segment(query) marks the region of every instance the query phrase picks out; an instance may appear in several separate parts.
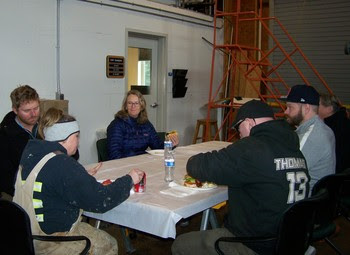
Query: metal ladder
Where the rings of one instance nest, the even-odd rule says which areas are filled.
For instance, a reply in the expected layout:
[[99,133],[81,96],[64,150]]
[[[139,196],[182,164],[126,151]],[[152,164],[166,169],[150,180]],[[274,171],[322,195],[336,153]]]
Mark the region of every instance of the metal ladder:
[[[236,1],[235,11],[221,11],[217,9],[217,0],[215,0],[214,13],[214,36],[212,44],[212,57],[209,94],[206,123],[206,140],[210,140],[209,127],[211,118],[211,113],[213,109],[222,109],[222,123],[219,123],[219,128],[214,138],[215,139],[221,134],[222,140],[231,141],[237,136],[236,132],[230,129],[230,125],[234,118],[235,110],[241,106],[237,99],[241,85],[245,84],[244,88],[249,88],[256,97],[269,104],[275,108],[275,117],[284,117],[285,106],[279,99],[280,97],[286,95],[289,90],[290,86],[283,78],[279,71],[287,66],[299,75],[304,84],[311,85],[310,79],[310,75],[320,83],[330,94],[334,94],[325,81],[282,24],[276,17],[263,17],[263,0],[258,0],[258,11],[254,10],[250,11],[242,10],[241,4],[241,0]],[[256,27],[259,40],[256,41],[255,45],[240,44],[240,31],[251,22]],[[226,54],[227,64],[222,78],[218,84],[214,84],[215,65],[218,52]],[[231,30],[231,36],[229,44],[225,42],[220,44],[217,39],[218,19],[223,19]],[[286,42],[280,43],[270,28],[272,24],[279,28],[286,38]],[[261,50],[261,39],[264,35],[271,42],[269,49]],[[280,57],[279,63],[273,64],[271,60],[274,54]],[[300,62],[303,61],[302,67],[299,67],[296,62]],[[296,57],[299,61],[295,61]]]

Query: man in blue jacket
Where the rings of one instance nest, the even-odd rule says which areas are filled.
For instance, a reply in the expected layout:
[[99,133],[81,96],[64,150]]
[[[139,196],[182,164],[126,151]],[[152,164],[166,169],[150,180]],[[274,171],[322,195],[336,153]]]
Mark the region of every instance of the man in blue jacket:
[[[217,239],[224,236],[271,236],[276,235],[279,221],[284,211],[297,201],[307,197],[309,190],[309,176],[305,159],[299,149],[299,138],[285,120],[274,120],[273,110],[265,103],[255,100],[250,100],[239,109],[233,125],[239,132],[241,139],[226,148],[219,151],[198,154],[190,158],[187,164],[187,170],[190,175],[203,182],[208,181],[228,186],[228,215],[223,227],[211,230],[191,232],[180,236],[174,241],[172,248],[172,254],[193,254],[193,250],[197,254],[217,254],[213,245]],[[257,254],[262,255],[273,254],[275,244],[272,242],[267,244],[257,243],[251,243],[244,245],[240,243],[224,243],[219,245],[225,254]]]

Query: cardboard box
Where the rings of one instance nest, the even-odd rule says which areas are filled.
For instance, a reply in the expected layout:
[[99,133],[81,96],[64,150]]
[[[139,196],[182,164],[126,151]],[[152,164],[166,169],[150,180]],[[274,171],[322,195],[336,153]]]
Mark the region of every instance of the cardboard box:
[[45,99],[41,99],[40,102],[40,106],[41,114],[44,114],[49,108],[54,107],[60,109],[66,114],[68,114],[68,100],[61,100]]

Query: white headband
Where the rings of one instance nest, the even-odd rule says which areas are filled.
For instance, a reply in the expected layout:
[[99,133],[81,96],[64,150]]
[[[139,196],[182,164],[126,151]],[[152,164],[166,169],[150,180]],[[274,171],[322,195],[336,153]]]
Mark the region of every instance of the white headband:
[[45,140],[50,141],[62,141],[66,140],[69,136],[75,133],[80,131],[79,126],[77,121],[73,121],[69,122],[57,123],[49,127],[45,128],[44,127],[43,133],[44,131]]

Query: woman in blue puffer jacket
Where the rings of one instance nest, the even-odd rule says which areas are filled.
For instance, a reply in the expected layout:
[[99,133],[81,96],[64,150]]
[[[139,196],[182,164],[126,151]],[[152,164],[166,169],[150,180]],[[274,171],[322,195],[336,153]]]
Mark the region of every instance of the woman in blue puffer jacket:
[[[162,149],[164,145],[151,122],[148,120],[146,108],[146,102],[142,94],[136,90],[130,90],[127,94],[123,101],[122,108],[119,112],[115,114],[115,118],[109,125],[107,129],[107,144],[108,156],[110,160],[113,159],[121,158],[143,154],[149,146],[152,149]],[[179,141],[177,134],[171,134],[167,136],[172,142],[174,146],[178,145]]]

